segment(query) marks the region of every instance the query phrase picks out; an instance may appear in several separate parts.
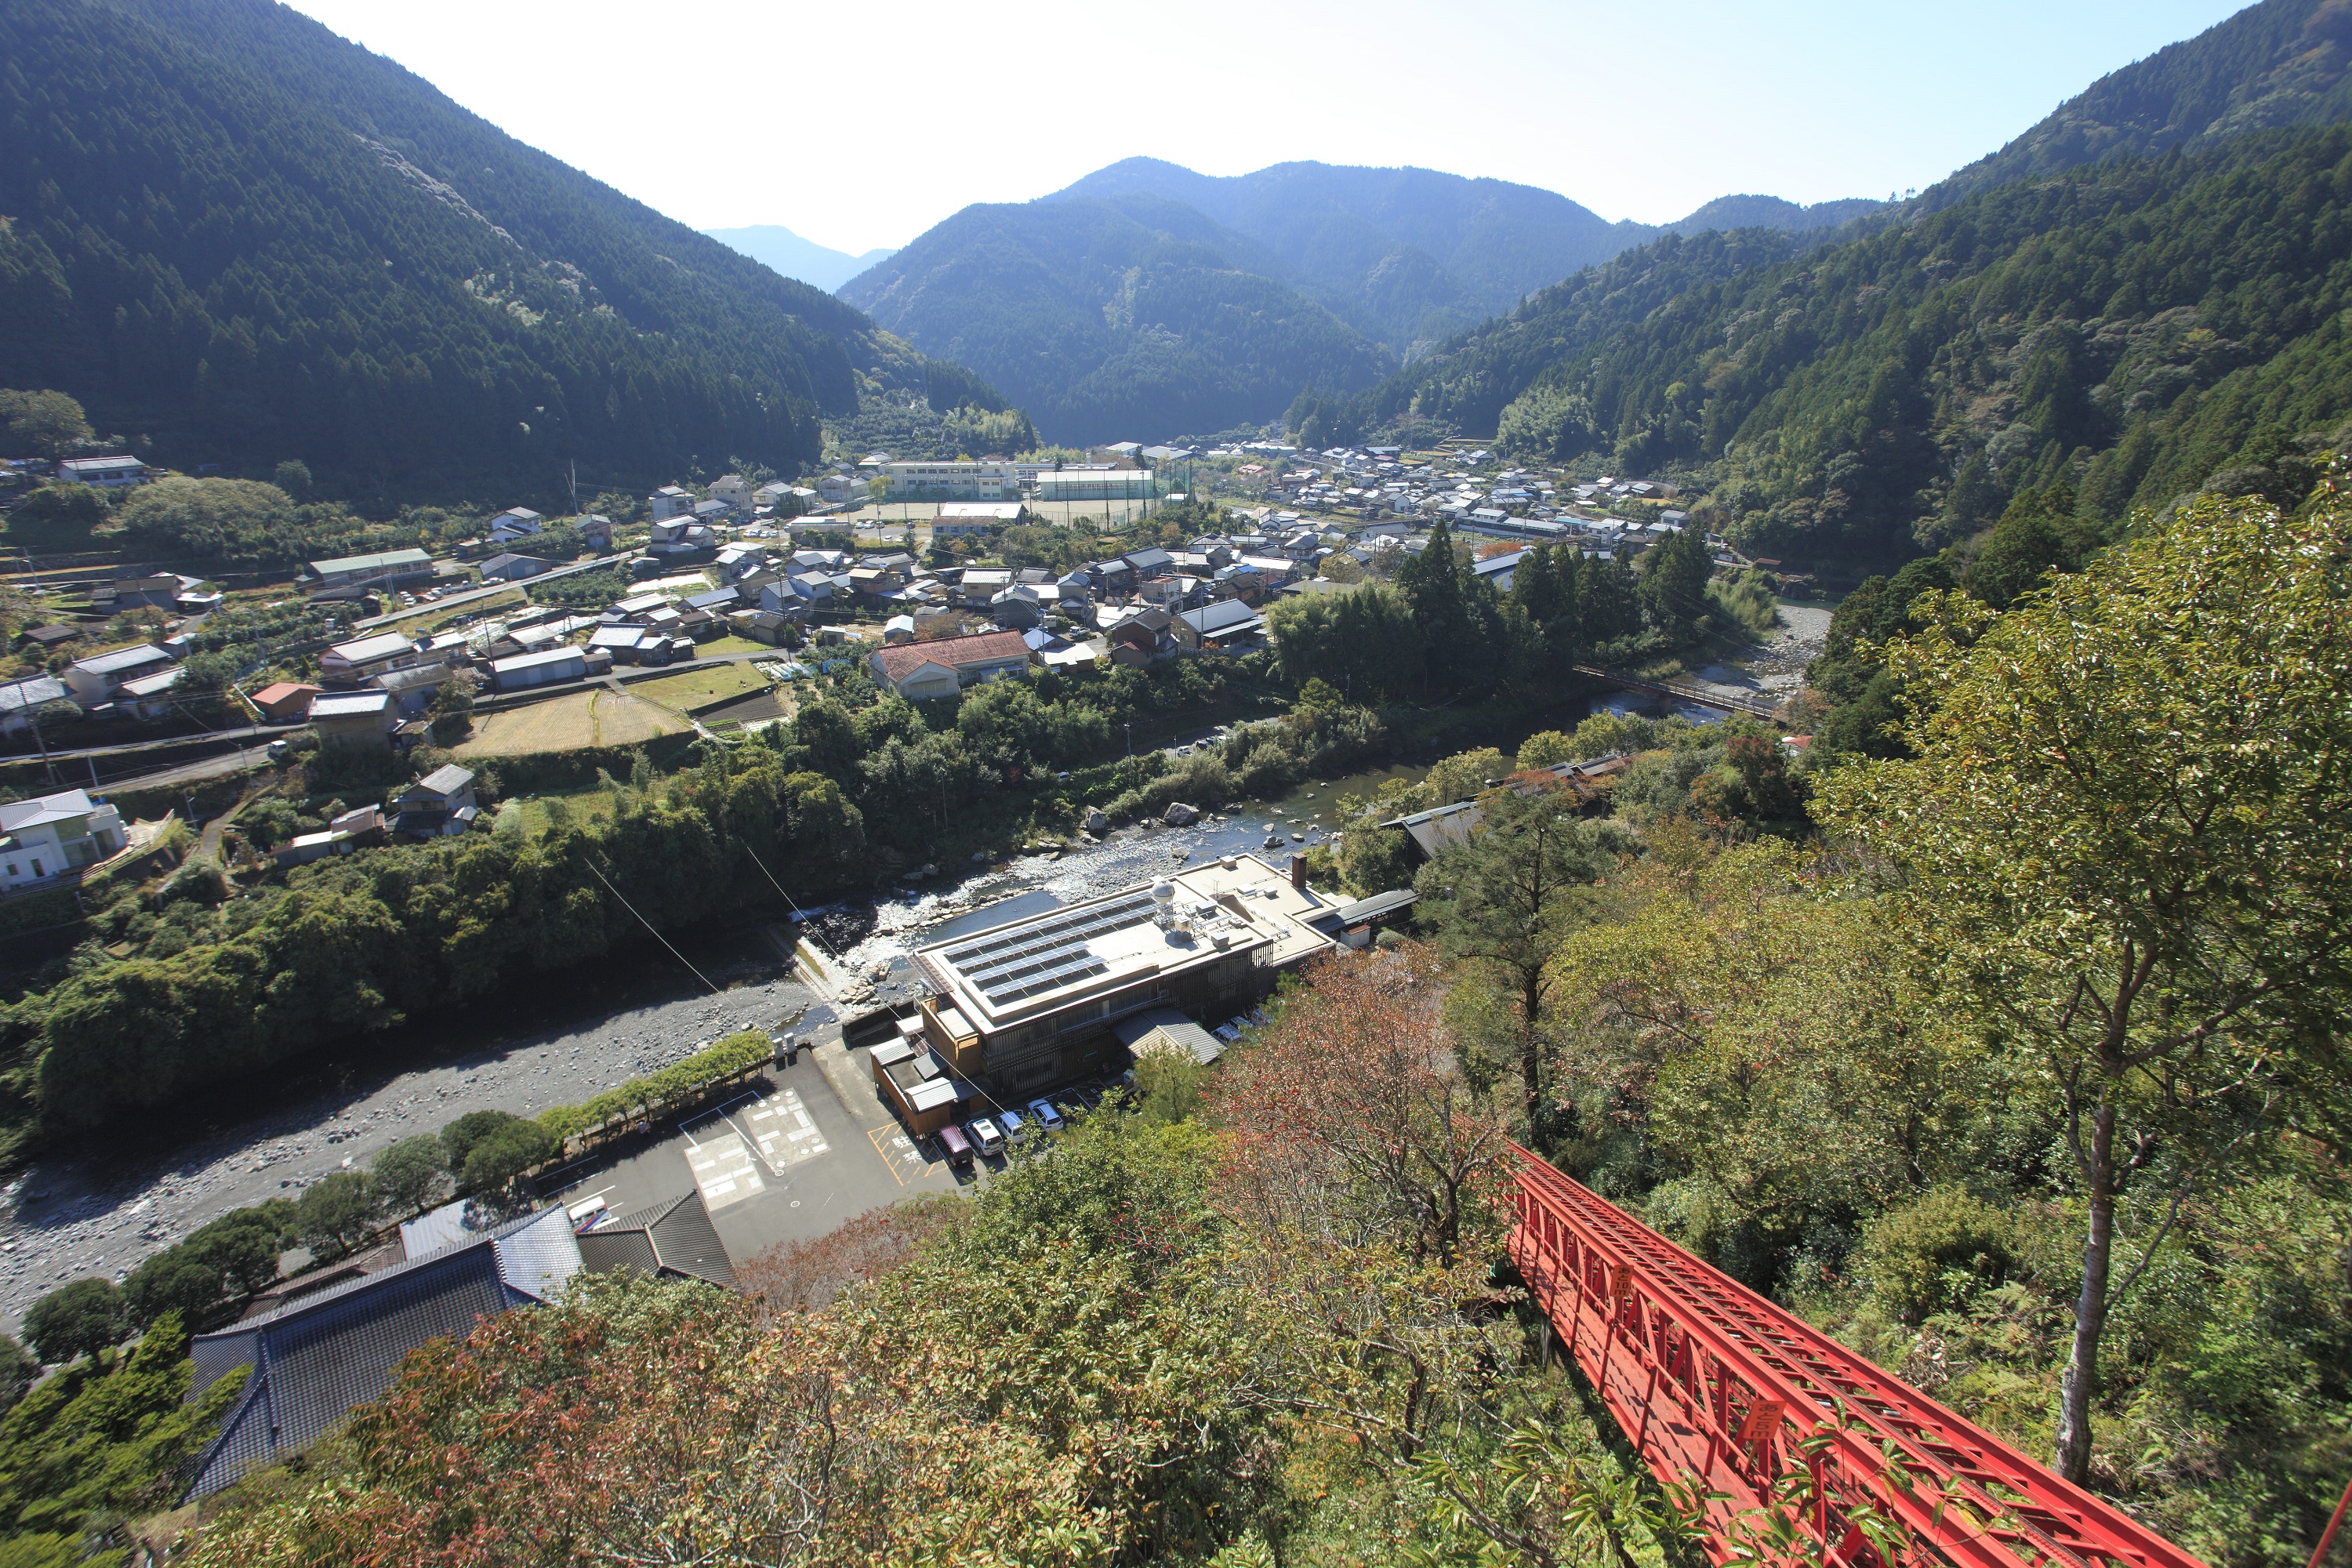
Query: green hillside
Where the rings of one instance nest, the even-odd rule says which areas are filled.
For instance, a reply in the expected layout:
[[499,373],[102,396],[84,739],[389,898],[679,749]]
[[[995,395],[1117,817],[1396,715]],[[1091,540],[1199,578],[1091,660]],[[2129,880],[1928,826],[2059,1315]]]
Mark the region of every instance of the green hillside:
[[2269,426],[2301,433],[2352,416],[2352,361],[2338,312],[2352,302],[2352,129],[2245,137],[2209,154],[2101,163],[2051,180],[1993,188],[1910,226],[1686,289],[1637,325],[1569,352],[1500,413],[1502,438],[1513,451],[1645,471],[1680,466],[1706,476],[1722,527],[1757,553],[1849,567],[1882,565],[1976,531],[2021,488],[2069,481],[2087,519],[2108,521],[2202,484]]
[[1881,205],[1868,200],[1823,203],[1809,208],[1771,196],[1726,196],[1663,228],[1630,221],[1608,222],[1568,197],[1537,187],[1415,168],[1371,168],[1297,161],[1228,178],[1208,176],[1158,160],[1134,157],[1096,172],[1059,194],[1059,198],[1141,194],[1183,203],[1257,245],[1276,259],[1274,273],[1402,355],[1513,308],[1529,293],[1664,234],[1745,226],[1805,229],[1832,226]]
[[1279,263],[1189,207],[1141,195],[1109,201],[1081,200],[968,207],[845,287],[844,296],[925,352],[973,366],[1027,410],[1045,439],[1076,443],[1213,430],[1278,416],[1305,385],[1350,392],[1375,382],[1393,363],[1381,348],[1319,305],[1266,274]]
[[789,470],[818,457],[822,416],[851,413],[877,391],[929,395],[943,406],[1003,401],[958,367],[931,365],[832,297],[787,279],[503,134],[398,67],[266,0],[11,0],[0,28],[0,384],[59,387],[82,399],[101,428],[149,435],[163,461],[255,471],[299,456],[329,489],[365,501],[469,494],[546,496],[574,460],[583,484],[643,484],[739,458]]
[[1999,151],[1953,174],[1916,198],[1914,210],[1932,210],[1993,185],[2047,174],[2104,158],[2207,148],[2246,132],[2336,122],[2351,117],[2352,5],[2344,0],[2262,0],[2202,33],[2105,77]]

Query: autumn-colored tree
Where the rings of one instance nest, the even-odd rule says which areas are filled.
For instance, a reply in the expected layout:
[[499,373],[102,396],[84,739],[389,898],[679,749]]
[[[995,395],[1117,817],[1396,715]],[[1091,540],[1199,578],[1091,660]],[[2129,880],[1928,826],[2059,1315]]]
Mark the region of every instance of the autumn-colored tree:
[[1484,1256],[1497,1238],[1496,1198],[1509,1155],[1502,1121],[1456,1068],[1454,1044],[1441,1017],[1446,978],[1437,952],[1421,943],[1332,956],[1316,966],[1267,1028],[1223,1059],[1206,1108],[1211,1121],[1234,1134],[1226,1173],[1229,1192],[1246,1194],[1246,1206],[1271,1226],[1384,1242],[1403,1257],[1451,1268],[1468,1256]]
[[867,1210],[821,1237],[780,1245],[735,1269],[739,1288],[780,1311],[814,1311],[830,1304],[845,1290],[906,1263],[920,1247],[945,1229],[960,1207],[955,1200],[934,1194]]

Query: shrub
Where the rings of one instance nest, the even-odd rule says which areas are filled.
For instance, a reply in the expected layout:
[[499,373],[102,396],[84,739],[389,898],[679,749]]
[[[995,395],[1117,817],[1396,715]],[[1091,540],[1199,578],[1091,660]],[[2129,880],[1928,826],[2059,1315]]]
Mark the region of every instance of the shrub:
[[708,1085],[734,1076],[772,1057],[773,1044],[762,1030],[737,1030],[677,1064],[608,1089],[578,1105],[552,1107],[540,1115],[537,1123],[558,1140],[603,1125],[614,1118],[683,1103]]
[[1877,1301],[1890,1313],[1914,1324],[1935,1313],[1960,1309],[1980,1290],[2005,1282],[2014,1262],[2018,1242],[2012,1215],[1958,1186],[1935,1187],[1911,1205],[1880,1215],[1866,1227],[1859,1267]]

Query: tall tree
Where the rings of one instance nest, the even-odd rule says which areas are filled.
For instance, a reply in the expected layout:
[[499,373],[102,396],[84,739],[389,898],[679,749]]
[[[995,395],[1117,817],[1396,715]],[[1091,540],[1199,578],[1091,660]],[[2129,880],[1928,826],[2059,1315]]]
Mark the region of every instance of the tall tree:
[[1512,994],[1517,1014],[1519,1068],[1527,1113],[1533,1121],[1540,1105],[1544,1056],[1540,1023],[1552,984],[1548,967],[1568,935],[1590,915],[1584,890],[1613,866],[1626,841],[1613,826],[1580,817],[1576,799],[1562,782],[1523,778],[1483,796],[1480,825],[1465,842],[1443,849],[1416,879],[1425,917],[1434,921],[1445,953],[1489,968]]
[[[2063,1379],[2055,1464],[2072,1480],[2087,1477],[2101,1338],[2117,1302],[2138,1280],[2187,1201],[2218,1163],[2276,1124],[2290,1100],[2333,1126],[2344,1125],[2336,1042],[2352,983],[2352,507],[2335,495],[2303,517],[2284,520],[2272,507],[2208,499],[2001,616],[1958,594],[1942,597],[1937,624],[1890,650],[1889,668],[1915,702],[1902,736],[1915,756],[1836,770],[1823,783],[1825,824],[1875,847],[1900,868],[1905,929],[1920,958],[1990,1037],[2027,1052],[2055,1096],[2087,1221],[2070,1351]],[[2128,1222],[2138,1234],[2118,1266],[2118,1227]]]

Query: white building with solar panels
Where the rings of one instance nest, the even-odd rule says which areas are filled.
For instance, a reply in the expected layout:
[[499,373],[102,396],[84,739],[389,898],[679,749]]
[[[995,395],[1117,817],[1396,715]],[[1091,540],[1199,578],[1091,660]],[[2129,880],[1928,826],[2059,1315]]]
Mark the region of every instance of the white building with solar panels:
[[1001,1100],[1102,1071],[1118,1048],[1111,1029],[1122,1018],[1148,1008],[1172,1006],[1194,1017],[1227,1016],[1270,991],[1276,973],[1335,948],[1338,904],[1308,889],[1302,875],[1283,873],[1245,854],[1176,872],[1165,880],[959,936],[919,950],[912,962],[935,992],[922,1004],[922,1039],[948,1075],[968,1080],[984,1074]]

